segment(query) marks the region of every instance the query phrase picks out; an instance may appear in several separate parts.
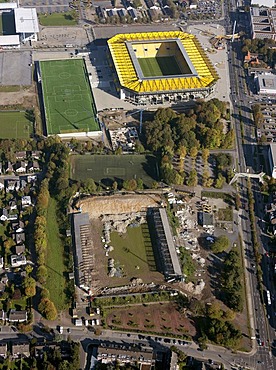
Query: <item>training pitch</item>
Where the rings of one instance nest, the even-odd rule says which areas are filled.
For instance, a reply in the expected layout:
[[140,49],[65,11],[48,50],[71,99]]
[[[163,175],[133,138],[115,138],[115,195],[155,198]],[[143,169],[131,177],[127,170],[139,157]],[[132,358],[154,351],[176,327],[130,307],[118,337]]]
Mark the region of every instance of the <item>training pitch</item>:
[[111,181],[117,181],[120,185],[125,180],[141,178],[146,186],[150,187],[153,181],[157,179],[157,171],[158,171],[156,159],[154,156],[150,155],[84,155],[86,156],[78,155],[70,156],[71,164],[71,179],[82,181],[91,178],[97,182],[101,182],[109,186]]
[[0,114],[0,139],[25,139],[29,138],[33,133],[33,123],[29,120],[26,112],[16,112],[2,111]]
[[96,119],[96,110],[87,74],[85,63],[81,58],[76,60],[69,60],[47,61],[40,62],[40,67],[42,82],[42,87],[45,110],[47,133],[48,135],[81,132],[99,131],[99,126]]
[[175,58],[172,56],[168,56],[166,57],[162,57],[142,58],[138,58],[138,61],[141,68],[144,76],[147,77],[170,76],[168,75],[181,75],[182,73]]

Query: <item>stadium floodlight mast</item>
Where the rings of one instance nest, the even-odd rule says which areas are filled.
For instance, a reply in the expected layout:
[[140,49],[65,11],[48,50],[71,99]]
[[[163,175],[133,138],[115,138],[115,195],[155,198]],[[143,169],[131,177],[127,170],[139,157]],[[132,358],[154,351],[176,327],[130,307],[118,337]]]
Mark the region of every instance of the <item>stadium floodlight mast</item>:
[[127,113],[126,116],[131,116],[137,114],[135,113],[140,113],[139,118],[139,134],[143,133],[142,132],[143,117],[143,113],[145,110],[146,109],[142,108],[138,110],[135,110],[137,111]]

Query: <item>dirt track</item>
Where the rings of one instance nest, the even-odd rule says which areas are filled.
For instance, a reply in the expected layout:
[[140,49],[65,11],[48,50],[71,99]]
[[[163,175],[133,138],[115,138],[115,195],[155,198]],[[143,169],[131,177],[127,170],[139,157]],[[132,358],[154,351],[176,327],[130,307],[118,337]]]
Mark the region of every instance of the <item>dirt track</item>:
[[78,202],[77,206],[82,208],[82,212],[88,212],[90,218],[98,218],[103,215],[107,215],[127,213],[143,211],[149,207],[155,207],[160,205],[160,196],[155,194],[147,195],[142,195],[134,194],[132,195],[117,195],[105,197],[95,197],[87,198]]

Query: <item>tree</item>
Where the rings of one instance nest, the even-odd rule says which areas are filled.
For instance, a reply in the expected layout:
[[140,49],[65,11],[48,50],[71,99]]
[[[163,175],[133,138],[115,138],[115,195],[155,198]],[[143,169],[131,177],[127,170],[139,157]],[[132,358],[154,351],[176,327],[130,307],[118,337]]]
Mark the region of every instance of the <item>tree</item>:
[[204,163],[207,163],[210,153],[208,148],[203,148],[202,151],[202,159]]
[[224,185],[226,180],[224,176],[220,173],[219,172],[217,179],[215,181],[215,188],[219,189],[223,188]]
[[190,155],[192,158],[196,158],[196,157],[198,153],[198,151],[197,147],[194,146],[194,148],[193,146],[190,150]]
[[192,169],[186,182],[187,184],[187,186],[189,186],[193,187],[197,185],[197,173],[195,169]]
[[91,178],[87,179],[83,182],[83,192],[91,194],[96,192],[97,188],[97,187],[93,179]]
[[140,177],[137,181],[137,189],[142,190],[144,188],[144,184],[142,179]]
[[46,283],[47,279],[47,269],[45,265],[42,265],[38,267],[36,275],[38,280],[40,284],[44,285]]
[[137,189],[137,183],[135,179],[131,179],[129,180],[125,180],[123,183],[123,187],[124,189],[129,191],[133,191]]
[[33,297],[36,293],[36,282],[32,277],[26,276],[24,280],[24,284],[25,294],[27,297]]
[[223,235],[215,239],[214,243],[211,245],[211,249],[213,253],[220,253],[224,251],[229,248],[229,240],[227,236]]
[[39,311],[44,315],[47,320],[51,320],[52,321],[56,319],[57,317],[57,311],[55,306],[54,303],[47,298],[43,298],[40,303],[38,307]]

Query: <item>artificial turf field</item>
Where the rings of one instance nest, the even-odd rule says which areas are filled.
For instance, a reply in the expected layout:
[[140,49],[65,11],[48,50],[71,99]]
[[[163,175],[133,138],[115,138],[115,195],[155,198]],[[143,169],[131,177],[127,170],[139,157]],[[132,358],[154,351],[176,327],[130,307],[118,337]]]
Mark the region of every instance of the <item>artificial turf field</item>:
[[71,179],[82,181],[91,178],[97,182],[101,182],[104,184],[110,185],[111,181],[116,181],[121,184],[125,180],[133,179],[133,178],[137,179],[141,178],[146,186],[150,187],[153,181],[157,179],[157,165],[156,158],[151,155],[76,155],[70,156],[71,166]]
[[99,131],[99,126],[96,119],[96,110],[84,61],[79,59],[73,60],[66,60],[46,61],[40,62],[40,67],[42,82],[42,87],[45,110],[46,120],[47,134],[57,134],[77,132]]
[[162,76],[177,75],[181,75],[182,73],[180,68],[174,56],[168,56],[164,57],[160,57],[142,58],[138,58],[138,61],[144,75],[144,77],[155,77]]
[[2,111],[0,114],[0,139],[25,139],[30,138],[30,135],[33,134],[33,124],[26,116],[26,112],[16,112]]

